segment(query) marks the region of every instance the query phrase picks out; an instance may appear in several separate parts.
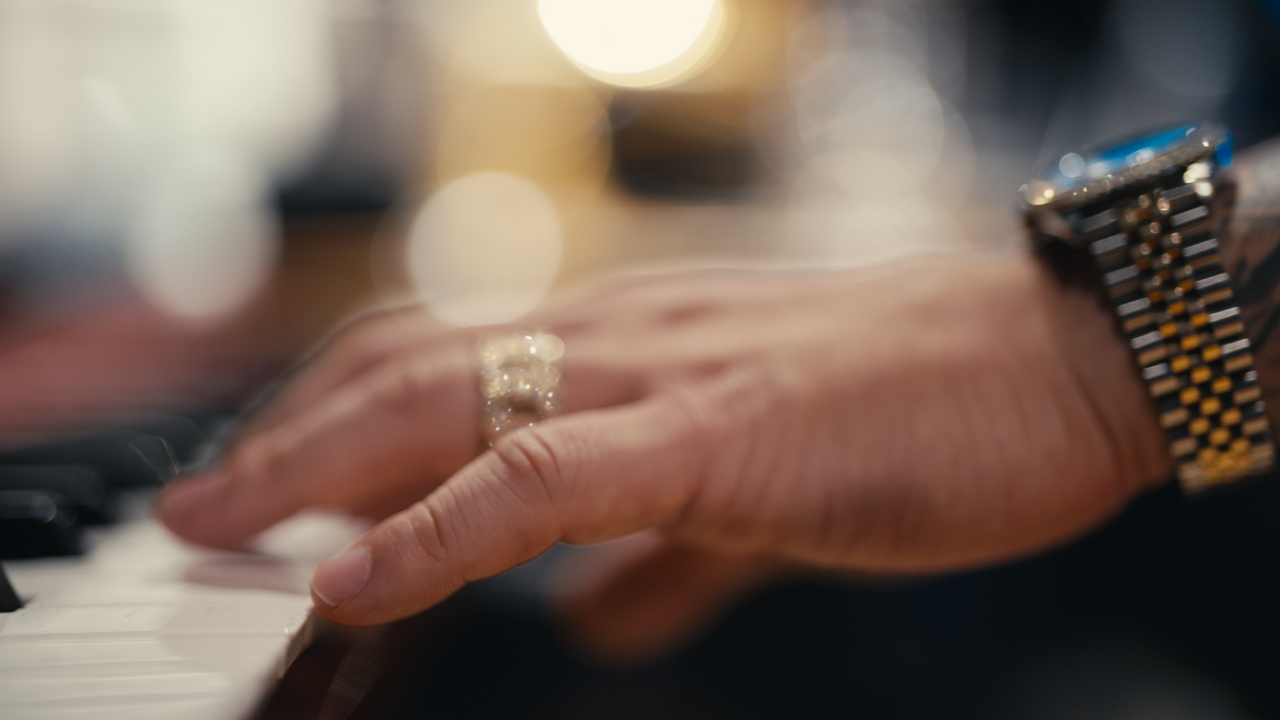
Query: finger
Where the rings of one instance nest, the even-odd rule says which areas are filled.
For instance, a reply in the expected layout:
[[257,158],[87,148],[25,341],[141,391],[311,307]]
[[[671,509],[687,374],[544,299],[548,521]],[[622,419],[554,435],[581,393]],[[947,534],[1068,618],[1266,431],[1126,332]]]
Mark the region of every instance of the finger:
[[380,309],[359,315],[334,330],[288,372],[275,389],[269,390],[256,406],[247,409],[249,416],[240,432],[247,433],[262,431],[277,426],[298,412],[315,404],[318,400],[349,381],[373,369],[407,347],[423,344],[428,340],[440,340],[446,335],[445,328],[416,304]]
[[[417,501],[479,452],[478,398],[471,358],[474,338],[464,333],[449,333],[401,358],[393,358],[304,404],[302,392],[292,398],[295,407],[273,422],[252,425],[230,444],[230,454],[210,472],[185,479],[162,494],[157,505],[159,517],[179,536],[198,543],[220,547],[241,547],[250,537],[305,506],[322,505],[380,519]],[[645,385],[632,370],[617,368],[612,349],[586,343],[566,370],[570,412],[631,401],[645,393]]]
[[557,573],[572,587],[557,602],[562,625],[572,640],[593,656],[615,662],[633,662],[650,658],[679,645],[705,627],[743,593],[782,571],[781,563],[768,557],[717,555],[669,541],[655,533],[643,533],[618,543]]
[[[318,403],[345,386],[379,370],[382,365],[394,362],[397,356],[435,352],[443,345],[452,344],[472,348],[477,331],[446,328],[427,313],[409,307],[388,312],[371,322],[355,324],[310,354],[315,359],[302,361],[298,370],[285,380],[278,391],[269,394],[261,409],[254,411],[236,435],[243,437],[273,429],[298,414],[307,412]],[[575,411],[631,402],[643,396],[649,389],[640,367],[622,360],[631,358],[625,353],[619,353],[615,338],[600,338],[589,332],[582,335],[564,333],[572,348],[562,365],[563,374],[573,389],[568,395],[568,411]]]
[[494,449],[472,462],[426,499],[382,523],[341,555],[319,566],[313,578],[313,594],[323,615],[346,624],[375,624],[410,615],[446,597],[467,582],[496,574],[537,556],[557,541],[590,543],[618,537],[674,520],[688,501],[701,475],[699,449],[715,445],[702,442],[706,425],[696,404],[683,396],[670,395],[615,409],[572,414],[502,438]]
[[162,493],[157,508],[159,518],[179,536],[197,543],[220,547],[238,547],[269,526],[310,505],[368,513],[379,507],[402,508],[419,499],[473,457],[478,450],[478,414],[468,348],[452,347],[427,356],[387,366],[272,429],[249,436],[234,446],[230,455],[209,473],[179,483]]

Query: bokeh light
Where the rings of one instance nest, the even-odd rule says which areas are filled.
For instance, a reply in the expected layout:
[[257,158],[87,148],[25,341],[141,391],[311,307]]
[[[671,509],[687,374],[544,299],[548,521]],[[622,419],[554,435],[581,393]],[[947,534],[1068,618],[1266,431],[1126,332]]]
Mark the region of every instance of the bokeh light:
[[507,172],[481,172],[458,179],[440,190],[420,211],[409,233],[406,257],[409,273],[418,293],[442,319],[458,325],[482,325],[513,321],[536,307],[550,290],[559,272],[562,250],[562,229],[560,219],[550,198],[538,185],[523,177]]
[[850,50],[818,62],[806,75],[797,94],[797,116],[799,133],[811,157],[830,177],[851,191],[861,193],[887,194],[917,187],[930,178],[941,156],[945,134],[944,108],[928,81],[909,64],[896,55],[878,50]]
[[173,169],[155,178],[153,191],[145,198],[126,243],[126,262],[135,285],[153,304],[172,315],[190,319],[214,319],[238,309],[261,289],[273,268],[278,251],[280,229],[266,201],[268,182],[266,173],[242,154],[206,149],[174,163]]
[[929,47],[909,25],[887,9],[818,12],[795,33],[787,60],[797,139],[795,169],[790,179],[790,200],[783,216],[779,261],[813,267],[847,267],[879,262],[907,255],[955,250],[969,246],[969,238],[955,216],[966,206],[976,171],[976,150],[966,122],[928,77]]
[[659,86],[688,78],[713,54],[723,36],[726,23],[726,9],[722,0],[539,0],[538,11],[543,24],[555,44],[576,64],[593,77],[615,85],[633,87]]
[[845,194],[807,195],[796,199],[789,207],[785,219],[785,239],[780,258],[784,262],[809,267],[839,268],[870,265],[916,254],[949,252],[967,247],[967,238],[947,209],[925,193],[904,193],[885,197],[851,197]]

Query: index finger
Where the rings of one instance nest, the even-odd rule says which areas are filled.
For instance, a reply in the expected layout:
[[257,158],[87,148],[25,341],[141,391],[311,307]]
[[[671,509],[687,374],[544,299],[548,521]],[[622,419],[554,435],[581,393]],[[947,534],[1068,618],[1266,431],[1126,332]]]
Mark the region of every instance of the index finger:
[[276,427],[244,437],[216,468],[168,487],[158,500],[157,515],[173,532],[190,541],[220,547],[238,547],[264,529],[309,505],[373,514],[385,508],[398,509],[417,499],[473,457],[477,449],[474,391],[467,379],[472,369],[464,347],[456,347],[393,364],[331,396],[306,413],[297,413]]

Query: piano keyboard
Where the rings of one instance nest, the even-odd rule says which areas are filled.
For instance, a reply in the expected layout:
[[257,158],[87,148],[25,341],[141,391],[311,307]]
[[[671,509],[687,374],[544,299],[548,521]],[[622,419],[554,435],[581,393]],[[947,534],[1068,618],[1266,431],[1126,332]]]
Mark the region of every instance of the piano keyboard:
[[144,499],[130,521],[104,530],[89,554],[80,557],[5,562],[5,567],[25,606],[13,613],[0,614],[0,719],[46,718],[240,720],[251,715],[285,669],[310,640],[317,621],[312,615],[308,584],[314,565],[355,538],[363,526],[325,516],[302,517],[281,525],[261,540],[262,553],[247,554],[202,550],[182,544],[148,516]]

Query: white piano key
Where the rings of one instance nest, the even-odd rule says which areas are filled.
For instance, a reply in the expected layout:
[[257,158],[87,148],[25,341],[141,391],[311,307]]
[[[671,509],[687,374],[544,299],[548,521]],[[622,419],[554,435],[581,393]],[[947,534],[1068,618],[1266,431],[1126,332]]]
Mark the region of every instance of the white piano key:
[[251,711],[218,695],[196,695],[191,697],[169,696],[146,696],[139,698],[88,698],[51,703],[37,703],[22,707],[12,706],[4,708],[6,720],[78,720],[82,719],[105,720],[217,720],[224,718],[243,718]]
[[103,639],[85,641],[77,639],[65,639],[56,642],[44,637],[35,636],[25,638],[7,637],[0,644],[0,676],[7,678],[12,673],[20,673],[27,669],[76,664],[171,662],[180,661],[181,656],[168,649],[160,639],[117,640]]
[[49,558],[36,560],[4,561],[4,567],[15,589],[21,598],[28,600],[42,594],[65,586],[74,582],[83,576],[86,561],[82,558]]
[[32,606],[11,614],[0,631],[0,636],[139,633],[144,634],[279,633],[284,637],[297,630],[306,619],[309,609],[296,603],[291,607],[264,605],[141,605],[52,607]]
[[216,605],[245,606],[278,605],[282,607],[296,607],[306,596],[301,593],[285,592],[247,588],[227,588],[176,582],[155,582],[122,578],[91,578],[84,582],[62,587],[36,596],[31,605],[43,607],[97,606],[106,605]]
[[358,537],[360,525],[335,523],[330,519],[301,518],[278,535],[273,554],[247,554],[210,551],[181,544],[152,520],[140,520],[105,532],[87,558],[5,563],[20,595],[31,602],[16,612],[0,616],[0,718],[112,719],[180,718],[184,720],[239,720],[248,716],[310,638],[314,625],[308,582],[315,563]]
[[233,678],[219,672],[180,672],[171,671],[159,673],[119,674],[113,676],[96,678],[80,677],[67,673],[55,673],[44,679],[17,681],[0,680],[0,708],[11,705],[19,706],[70,700],[108,700],[112,698],[130,698],[173,695],[186,697],[199,696],[218,696],[226,693],[234,687]]
[[279,635],[275,633],[192,637],[184,636],[153,636],[127,640],[106,636],[70,636],[52,639],[47,636],[7,637],[0,645],[0,678],[18,677],[37,668],[123,664],[138,665],[158,663],[201,669],[232,667],[241,662],[274,661],[280,658],[282,651]]

